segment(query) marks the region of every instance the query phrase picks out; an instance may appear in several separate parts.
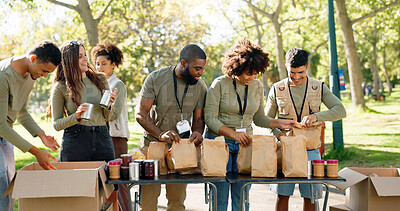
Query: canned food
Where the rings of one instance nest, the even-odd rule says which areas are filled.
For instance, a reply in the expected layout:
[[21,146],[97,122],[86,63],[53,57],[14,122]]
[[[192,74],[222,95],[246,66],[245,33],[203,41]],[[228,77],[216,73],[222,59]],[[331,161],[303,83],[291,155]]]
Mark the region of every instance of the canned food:
[[145,160],[144,163],[144,177],[147,179],[154,179],[154,160]]
[[110,104],[111,94],[110,96],[111,92],[110,90],[104,90],[104,92],[101,99],[100,103],[99,103],[101,107],[106,108],[108,108]]
[[129,178],[129,167],[122,166],[120,167],[121,169],[121,179],[128,180]]
[[88,109],[81,114],[81,119],[88,120],[90,120],[93,112],[93,104],[89,103],[83,103],[86,104],[88,107]]
[[142,159],[135,159],[134,162],[139,164],[139,178],[141,179],[145,179],[145,176],[144,171],[145,173],[144,164],[144,160]]
[[140,171],[139,167],[139,163],[133,162],[132,161],[129,165],[129,179],[132,180],[139,180],[139,174],[140,176],[139,169]]
[[159,174],[159,160],[154,160],[154,177],[157,178],[158,178]]

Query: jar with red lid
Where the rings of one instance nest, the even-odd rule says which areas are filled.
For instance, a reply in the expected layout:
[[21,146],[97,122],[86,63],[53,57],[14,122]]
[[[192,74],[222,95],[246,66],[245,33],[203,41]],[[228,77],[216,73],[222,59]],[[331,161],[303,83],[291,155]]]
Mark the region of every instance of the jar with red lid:
[[313,176],[316,177],[323,177],[325,176],[324,171],[325,164],[324,166],[325,161],[321,159],[317,159],[313,160]]
[[113,160],[108,162],[109,170],[109,178],[112,179],[120,179],[120,171],[121,161],[117,160]]
[[332,159],[328,159],[327,162],[327,177],[338,177],[338,160]]

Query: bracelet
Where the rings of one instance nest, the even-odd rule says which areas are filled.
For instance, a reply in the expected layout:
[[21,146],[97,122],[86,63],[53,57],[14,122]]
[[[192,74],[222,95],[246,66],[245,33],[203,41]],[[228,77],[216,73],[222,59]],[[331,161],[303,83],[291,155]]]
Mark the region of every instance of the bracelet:
[[161,132],[158,136],[158,140],[161,141],[161,136],[167,132],[165,131]]

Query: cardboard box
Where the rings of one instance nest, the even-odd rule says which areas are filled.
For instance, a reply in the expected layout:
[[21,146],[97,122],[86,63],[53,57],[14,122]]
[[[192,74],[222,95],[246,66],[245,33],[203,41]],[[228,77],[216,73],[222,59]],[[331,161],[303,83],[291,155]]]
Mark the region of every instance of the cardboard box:
[[45,170],[37,163],[32,163],[20,169],[15,175],[6,191],[5,195],[12,193],[12,198],[19,198],[18,202],[19,211],[48,211],[52,210],[63,211],[77,210],[86,211],[88,210],[99,211],[103,209],[103,205],[114,189],[113,185],[105,183],[107,179],[104,170],[105,162],[60,162],[56,163],[52,163],[58,170]]
[[351,167],[342,169],[339,173],[339,176],[345,178],[347,182],[335,183],[331,183],[342,190],[346,190],[346,198],[345,205],[352,210],[363,211],[390,210],[397,210],[400,206],[400,182],[399,169],[393,168],[360,168]]
[[341,204],[337,205],[331,205],[329,208],[330,211],[351,211],[353,210],[349,208],[344,204]]

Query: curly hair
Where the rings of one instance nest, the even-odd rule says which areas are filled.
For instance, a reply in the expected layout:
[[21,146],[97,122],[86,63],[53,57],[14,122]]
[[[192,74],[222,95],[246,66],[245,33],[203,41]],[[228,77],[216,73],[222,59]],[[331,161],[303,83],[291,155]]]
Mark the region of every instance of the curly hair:
[[123,54],[121,50],[115,45],[110,43],[105,43],[103,44],[98,44],[91,50],[92,62],[94,64],[96,64],[96,60],[98,56],[106,56],[108,61],[109,60],[115,64],[116,68],[117,67],[122,64],[123,60]]
[[239,76],[248,70],[250,70],[252,75],[254,70],[255,72],[263,74],[269,66],[270,59],[269,58],[269,53],[264,51],[259,45],[252,43],[248,38],[242,38],[229,50],[225,54],[225,55],[222,67],[222,73],[231,76]]
[[[82,43],[75,41],[66,41],[61,47],[61,53],[62,57],[61,64],[58,66],[55,74],[53,83],[60,81],[66,82],[65,83],[68,91],[71,96],[73,102],[78,106],[81,104],[81,93],[83,80],[81,71],[79,67],[79,48],[80,46],[84,47]],[[104,74],[96,72],[92,66],[88,63],[88,70],[85,75],[92,81],[101,92],[105,90],[106,86],[101,76],[105,78]]]

